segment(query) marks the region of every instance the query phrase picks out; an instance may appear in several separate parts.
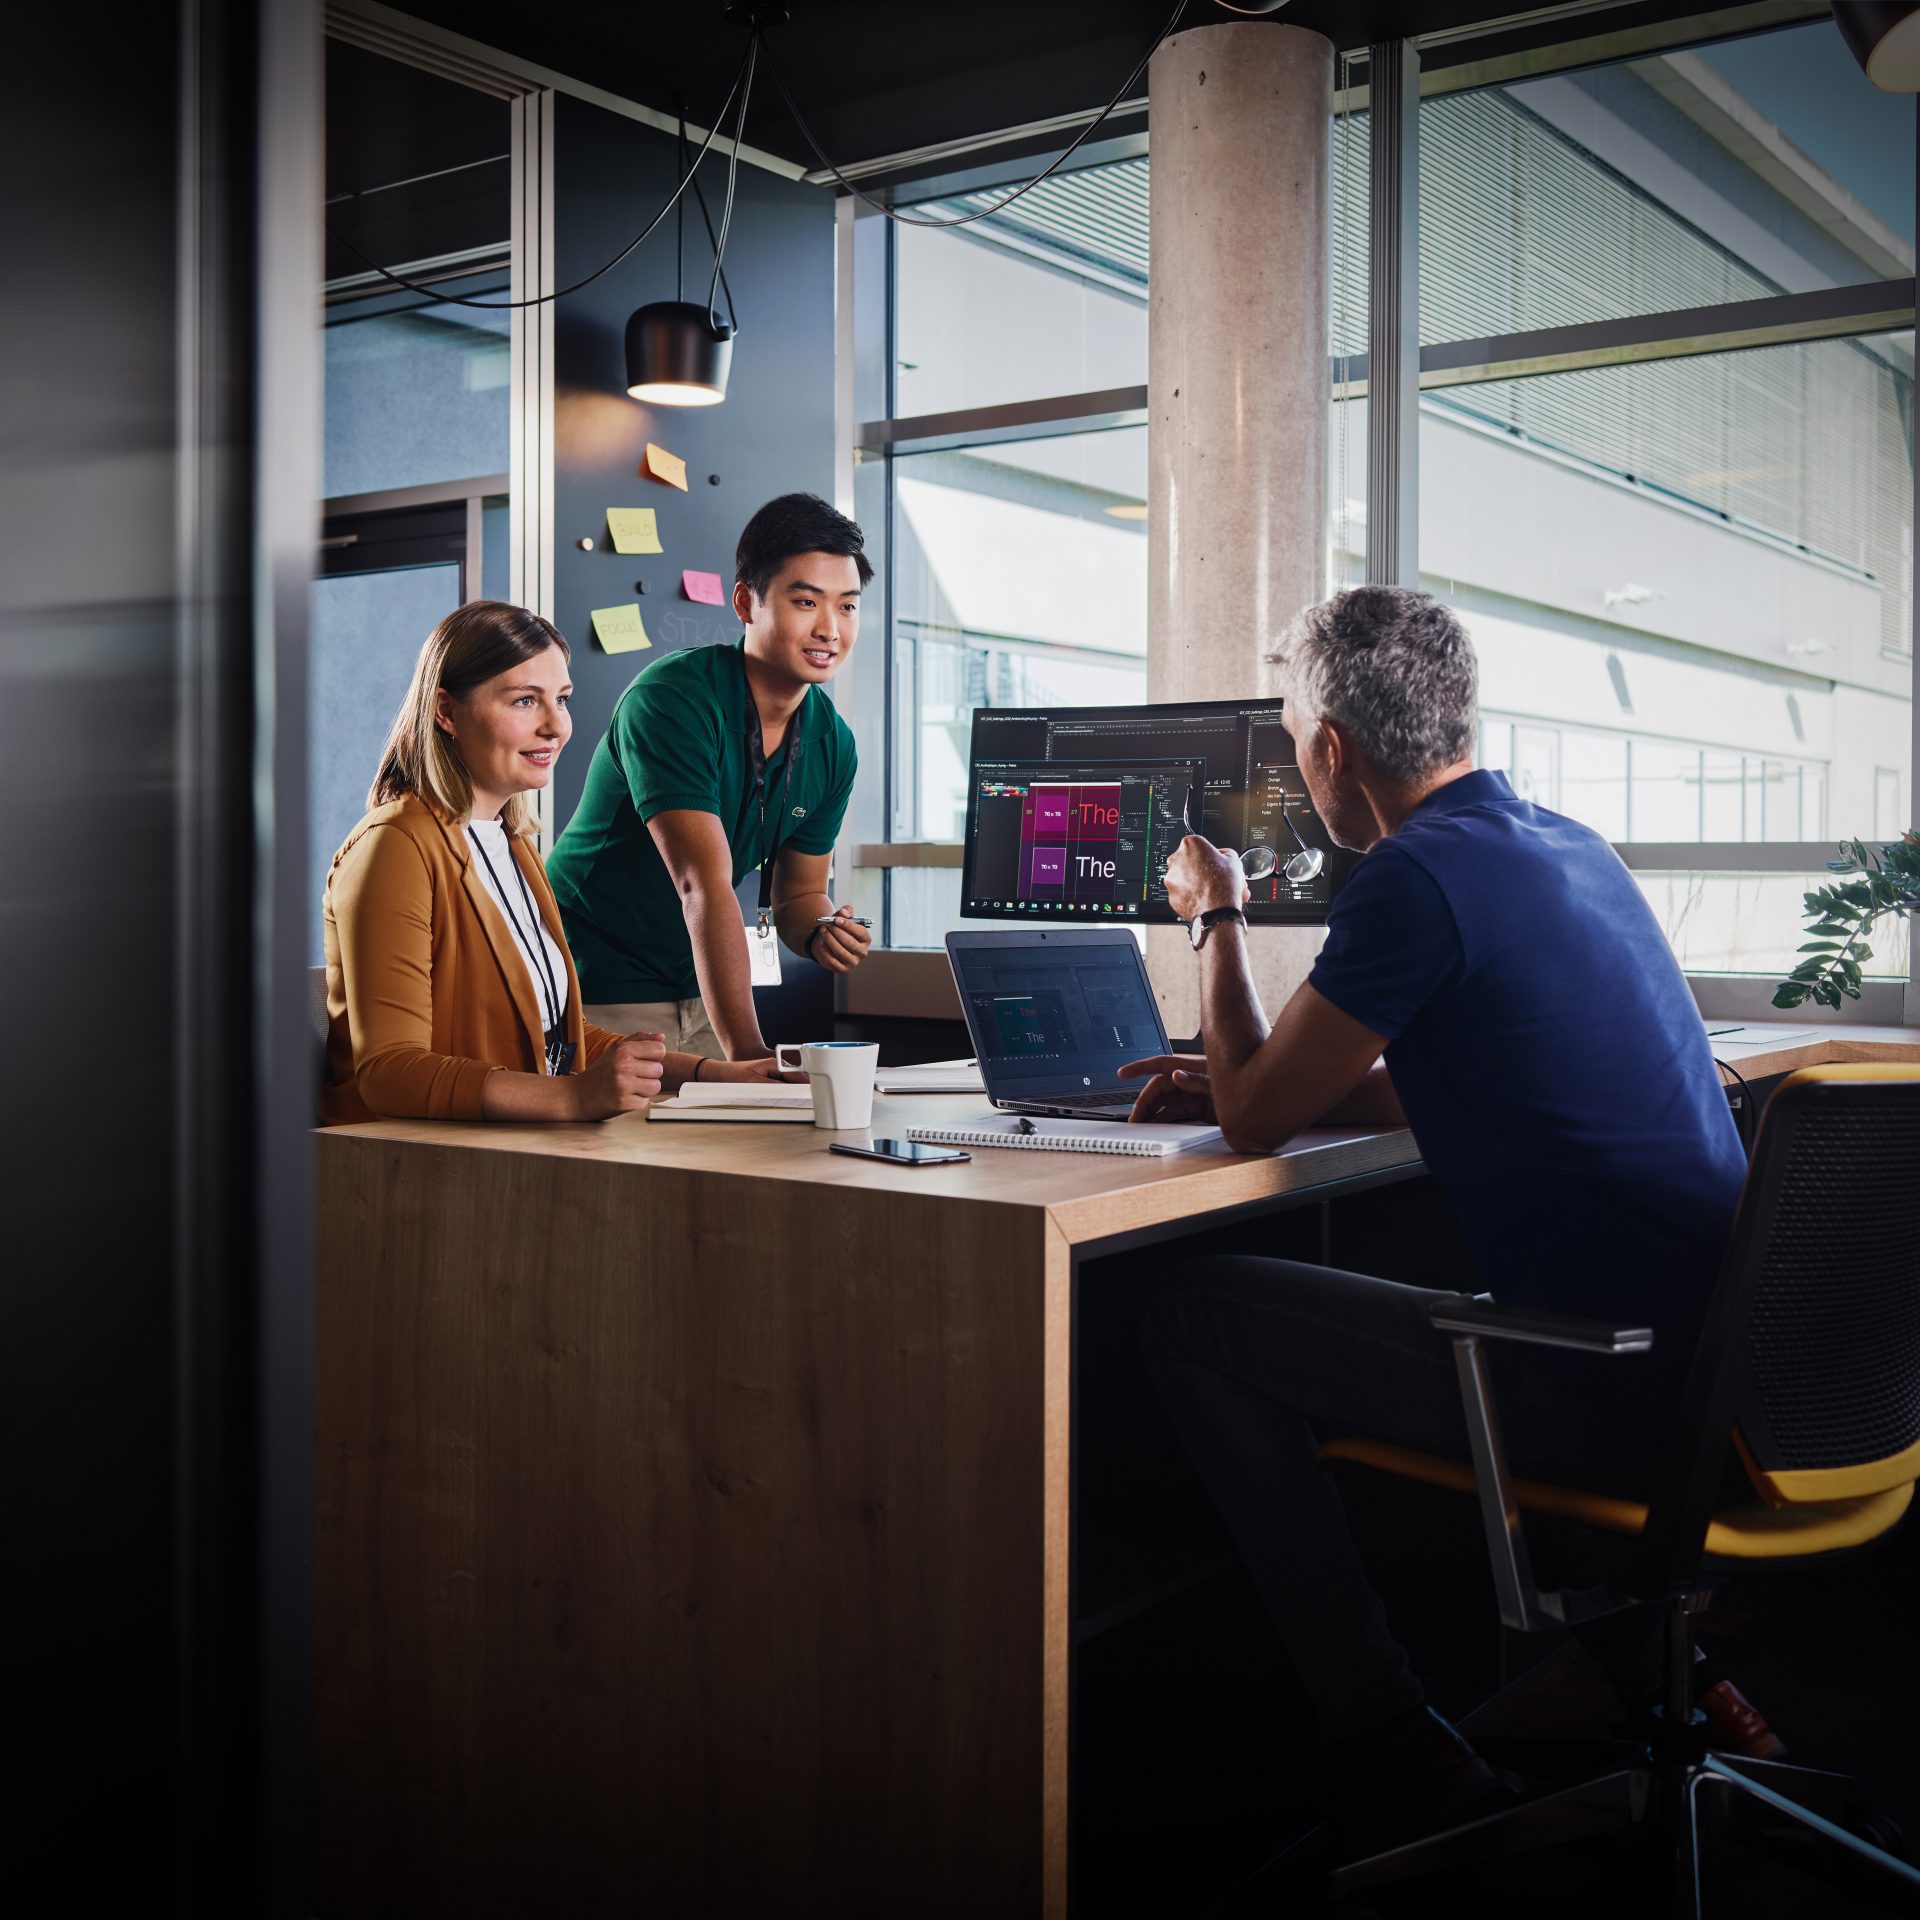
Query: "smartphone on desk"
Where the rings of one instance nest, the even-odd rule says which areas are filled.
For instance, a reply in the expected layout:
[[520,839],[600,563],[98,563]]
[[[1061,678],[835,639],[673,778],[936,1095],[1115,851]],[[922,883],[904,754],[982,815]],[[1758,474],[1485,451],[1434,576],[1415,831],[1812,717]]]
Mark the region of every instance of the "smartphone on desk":
[[875,1140],[869,1145],[829,1141],[829,1151],[893,1164],[910,1166],[937,1165],[968,1161],[972,1158],[968,1153],[912,1141],[888,1138]]

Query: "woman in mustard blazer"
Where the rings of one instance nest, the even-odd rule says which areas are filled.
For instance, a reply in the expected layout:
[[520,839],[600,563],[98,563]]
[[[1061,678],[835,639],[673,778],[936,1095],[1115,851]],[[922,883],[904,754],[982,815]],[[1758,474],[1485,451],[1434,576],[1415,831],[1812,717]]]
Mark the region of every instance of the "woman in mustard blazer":
[[369,810],[334,857],[323,906],[329,1028],[322,1120],[329,1125],[387,1117],[584,1121],[630,1110],[687,1079],[777,1080],[773,1060],[726,1062],[667,1052],[660,1034],[618,1035],[584,1024],[577,979],[543,866],[532,842],[528,791],[546,786],[571,730],[568,644],[548,621],[516,605],[480,600],[450,614],[425,642],[369,795]]

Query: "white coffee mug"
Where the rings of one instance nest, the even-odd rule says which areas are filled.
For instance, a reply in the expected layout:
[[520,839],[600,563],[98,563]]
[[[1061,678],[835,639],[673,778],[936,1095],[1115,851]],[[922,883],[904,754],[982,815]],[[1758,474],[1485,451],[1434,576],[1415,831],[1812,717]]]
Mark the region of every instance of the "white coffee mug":
[[858,1130],[870,1127],[879,1048],[876,1043],[820,1042],[782,1044],[775,1048],[777,1064],[784,1071],[805,1071],[810,1079],[816,1127],[834,1130]]

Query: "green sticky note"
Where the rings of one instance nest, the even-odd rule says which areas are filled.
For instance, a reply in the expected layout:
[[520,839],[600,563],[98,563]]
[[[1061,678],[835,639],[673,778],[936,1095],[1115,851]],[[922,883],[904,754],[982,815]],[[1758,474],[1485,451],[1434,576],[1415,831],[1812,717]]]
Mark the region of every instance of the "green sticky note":
[[642,623],[641,612],[636,603],[592,610],[591,618],[595,634],[603,649],[609,653],[620,653],[650,648],[651,643]]
[[606,517],[615,553],[624,555],[661,553],[663,549],[659,540],[655,509],[608,508]]

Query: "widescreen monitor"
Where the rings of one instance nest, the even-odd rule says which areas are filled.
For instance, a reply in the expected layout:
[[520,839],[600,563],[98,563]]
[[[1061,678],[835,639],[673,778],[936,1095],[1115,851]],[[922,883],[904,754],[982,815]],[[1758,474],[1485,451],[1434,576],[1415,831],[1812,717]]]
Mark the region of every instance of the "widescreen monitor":
[[[1335,846],[1312,808],[1277,698],[1137,706],[975,711],[972,733],[962,897],[962,916],[975,919],[1168,923],[1174,920],[1161,880],[1168,858],[1187,832],[1240,851],[1267,843],[1276,850],[1278,870],[1253,884],[1248,918],[1255,925],[1321,924],[1355,856]],[[1297,883],[1285,878],[1285,865],[1303,846],[1325,853],[1318,875]]]

